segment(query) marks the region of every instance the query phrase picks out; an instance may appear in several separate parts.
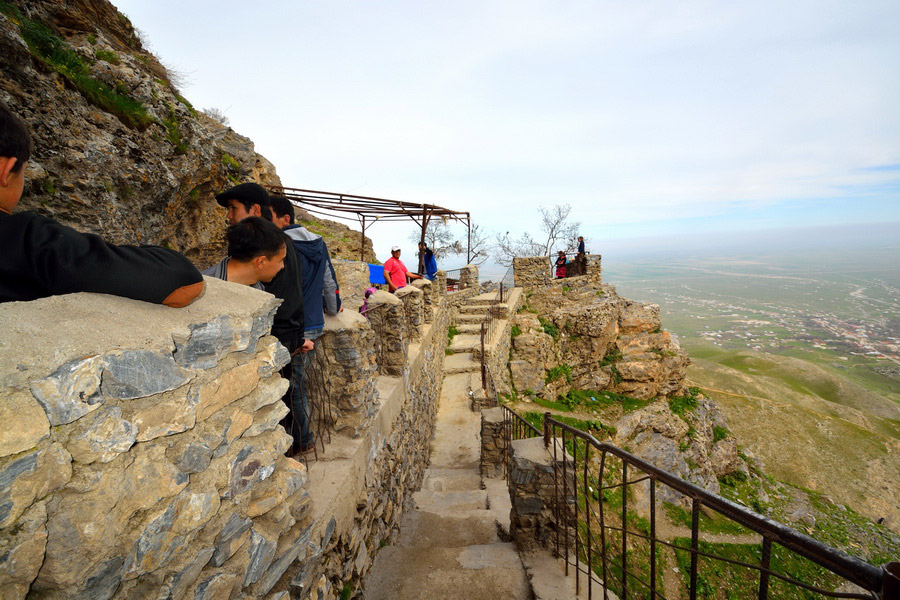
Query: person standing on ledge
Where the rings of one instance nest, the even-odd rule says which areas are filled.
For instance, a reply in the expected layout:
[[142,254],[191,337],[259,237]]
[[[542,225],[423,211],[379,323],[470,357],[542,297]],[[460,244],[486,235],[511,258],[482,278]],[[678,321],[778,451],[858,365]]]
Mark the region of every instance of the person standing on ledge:
[[406,286],[409,279],[422,279],[422,275],[409,272],[400,258],[401,250],[399,246],[393,246],[391,250],[391,257],[384,264],[385,280],[389,287],[389,292],[394,293],[399,289]]
[[420,255],[422,258],[422,264],[424,265],[425,275],[428,280],[433,280],[438,269],[433,251],[428,247],[426,243],[420,241],[418,245]]
[[203,292],[205,284],[199,271],[182,255],[176,251],[154,246],[114,245],[106,242],[98,235],[81,233],[52,219],[29,212],[11,213],[22,197],[25,181],[25,168],[33,149],[27,125],[0,102],[0,257],[0,302],[27,301],[50,296],[81,292],[104,293],[178,308],[190,304]]
[[[282,423],[293,437],[293,445],[286,455],[291,456],[313,449],[315,439],[309,423],[309,409],[302,391],[302,354],[314,349],[314,342],[304,337],[304,303],[301,285],[302,277],[302,266],[290,239],[282,233],[282,238],[285,242],[286,252],[283,269],[268,283],[264,284],[264,289],[282,301],[275,314],[271,333],[290,351],[292,361],[281,372],[282,377],[289,380],[291,385],[282,399],[291,411]],[[231,226],[250,217],[260,217],[272,221],[269,195],[263,187],[256,183],[244,183],[233,187],[217,195],[216,202],[227,209],[226,218]]]

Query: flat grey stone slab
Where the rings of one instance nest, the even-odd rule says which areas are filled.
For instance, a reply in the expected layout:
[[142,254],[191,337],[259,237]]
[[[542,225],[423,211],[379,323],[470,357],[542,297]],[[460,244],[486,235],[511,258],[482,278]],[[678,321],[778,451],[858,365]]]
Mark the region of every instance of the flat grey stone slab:
[[483,490],[469,490],[440,492],[424,490],[413,493],[413,500],[418,510],[441,514],[451,514],[459,511],[482,510],[488,507],[487,492]]
[[476,490],[481,488],[481,479],[478,470],[472,469],[434,468],[427,468],[425,474],[422,489],[429,491],[447,491]]
[[482,510],[460,511],[445,515],[417,510],[408,511],[404,516],[400,528],[401,532],[397,546],[402,547],[427,548],[441,547],[446,548],[459,548],[472,545],[483,545],[499,542],[496,523],[490,510]]
[[364,597],[368,600],[459,600],[521,600],[531,598],[531,593],[522,564],[513,544],[509,543],[470,546],[463,548],[414,548],[386,547],[379,552],[373,567],[366,579]]
[[480,363],[474,360],[471,353],[457,353],[445,357],[443,370],[445,375],[450,374],[466,373],[480,369]]

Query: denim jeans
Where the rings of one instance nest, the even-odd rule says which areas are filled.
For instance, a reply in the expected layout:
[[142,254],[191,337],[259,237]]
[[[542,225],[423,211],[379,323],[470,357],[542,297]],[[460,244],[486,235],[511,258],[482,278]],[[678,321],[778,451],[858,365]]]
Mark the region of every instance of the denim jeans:
[[303,371],[309,363],[309,353],[296,355],[292,358],[290,366],[291,370],[289,395],[290,401],[291,434],[294,441],[294,451],[310,445],[314,442],[314,436],[310,428],[309,405],[304,383]]

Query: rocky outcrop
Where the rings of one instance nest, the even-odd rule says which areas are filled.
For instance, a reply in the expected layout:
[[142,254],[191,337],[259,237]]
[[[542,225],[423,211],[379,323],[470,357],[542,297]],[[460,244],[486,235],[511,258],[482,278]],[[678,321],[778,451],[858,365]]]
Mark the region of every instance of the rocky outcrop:
[[529,390],[548,399],[565,394],[571,389],[608,390],[643,399],[677,394],[683,392],[685,372],[690,359],[668,332],[662,330],[658,306],[639,303],[619,297],[611,285],[596,286],[587,282],[578,287],[550,286],[529,291],[528,307],[516,316],[517,335],[513,339],[513,350],[509,364],[514,386],[520,392]]
[[[213,195],[237,183],[252,180],[268,186],[282,184],[272,164],[255,152],[253,142],[198,110],[180,94],[167,70],[143,45],[133,25],[106,0],[38,0],[0,2],[0,99],[28,123],[36,147],[27,172],[27,188],[18,210],[31,210],[54,218],[81,231],[100,234],[114,243],[156,244],[179,250],[202,268],[221,260],[223,253],[224,210],[215,203]],[[310,227],[323,234],[332,251],[350,258],[359,258],[359,236],[345,226],[302,214]]]
[[[688,404],[679,414],[673,411],[666,401],[657,401],[641,409],[628,413],[615,423],[614,444],[631,452],[673,475],[692,482],[715,494],[720,494],[719,477],[737,472],[749,475],[748,466],[738,453],[736,438],[728,431],[724,417],[716,405],[704,397],[694,398],[689,396]],[[677,502],[683,498],[668,487],[661,490],[663,500]]]

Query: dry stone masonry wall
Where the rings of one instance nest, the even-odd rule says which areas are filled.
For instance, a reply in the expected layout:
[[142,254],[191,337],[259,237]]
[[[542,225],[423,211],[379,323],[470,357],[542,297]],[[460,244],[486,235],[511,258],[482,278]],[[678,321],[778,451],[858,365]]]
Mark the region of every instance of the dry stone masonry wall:
[[[280,399],[287,387],[278,370],[289,361],[286,350],[268,333],[277,301],[266,293],[210,278],[205,296],[185,309],[174,309],[106,296],[83,294],[5,305],[0,320],[5,335],[0,340],[4,429],[0,439],[0,595],[4,598],[223,598],[284,600],[288,597],[336,599],[354,586],[368,570],[380,546],[396,534],[400,517],[423,478],[436,414],[452,299],[439,287],[427,306],[422,302],[428,286],[407,291],[407,299],[417,299],[420,319],[411,321],[401,298],[380,291],[373,299],[386,328],[383,337],[366,317],[350,310],[329,318],[317,348],[317,362],[327,394],[332,430],[324,451],[307,466],[283,455],[291,440],[278,424],[288,411]],[[378,373],[379,340],[393,351],[394,364]],[[41,341],[22,354],[22,339]]]
[[[205,296],[187,308],[177,310],[109,296],[80,294],[5,305],[0,317],[3,333],[0,354],[6,428],[0,435],[3,456],[0,460],[0,591],[3,598],[129,598],[152,588],[160,598],[265,597],[289,563],[305,551],[309,527],[306,468],[283,455],[291,440],[277,424],[287,411],[280,399],[288,384],[277,373],[289,358],[284,348],[268,333],[276,303],[272,295],[210,279]],[[23,340],[33,341],[23,353]]]

